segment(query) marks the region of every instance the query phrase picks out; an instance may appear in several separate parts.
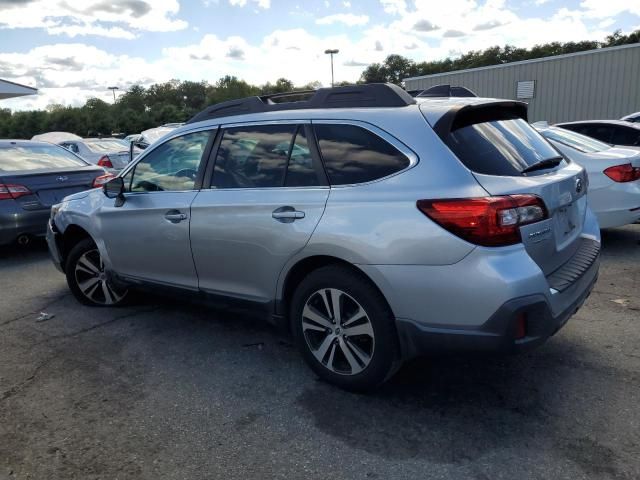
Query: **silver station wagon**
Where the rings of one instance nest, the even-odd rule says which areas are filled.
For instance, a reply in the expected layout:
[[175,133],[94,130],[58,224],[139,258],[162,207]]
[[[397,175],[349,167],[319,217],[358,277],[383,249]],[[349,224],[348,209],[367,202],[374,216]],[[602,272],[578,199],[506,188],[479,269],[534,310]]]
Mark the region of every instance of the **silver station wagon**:
[[319,89],[314,92],[248,98],[212,105],[150,147],[103,188],[70,195],[52,209],[48,241],[53,261],[64,274],[75,297],[85,305],[108,306],[121,304],[137,287],[188,292],[222,305],[235,304],[263,309],[265,318],[288,327],[308,365],[323,379],[350,390],[365,390],[382,384],[408,358],[442,350],[519,351],[539,344],[555,333],[583,303],[597,279],[600,247],[599,227],[587,204],[588,181],[582,166],[569,162],[527,123],[526,103],[478,98],[415,98],[389,83]]

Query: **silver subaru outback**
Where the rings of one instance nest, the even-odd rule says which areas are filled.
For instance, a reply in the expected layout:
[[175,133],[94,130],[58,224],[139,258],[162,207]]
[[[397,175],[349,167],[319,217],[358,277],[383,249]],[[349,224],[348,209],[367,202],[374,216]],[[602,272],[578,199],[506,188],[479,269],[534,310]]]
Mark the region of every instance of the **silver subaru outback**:
[[76,298],[85,305],[112,306],[124,303],[133,289],[178,290],[225,305],[253,306],[263,310],[265,318],[288,326],[307,364],[323,379],[347,389],[365,390],[383,383],[407,358],[444,350],[519,351],[539,344],[555,333],[582,304],[596,281],[599,265],[600,239],[598,225],[587,203],[588,180],[582,167],[567,160],[528,125],[526,103],[480,98],[414,98],[392,84],[371,84],[318,90],[314,93],[249,98],[212,105],[148,149],[103,188],[70,195],[53,208],[47,236],[51,254]]

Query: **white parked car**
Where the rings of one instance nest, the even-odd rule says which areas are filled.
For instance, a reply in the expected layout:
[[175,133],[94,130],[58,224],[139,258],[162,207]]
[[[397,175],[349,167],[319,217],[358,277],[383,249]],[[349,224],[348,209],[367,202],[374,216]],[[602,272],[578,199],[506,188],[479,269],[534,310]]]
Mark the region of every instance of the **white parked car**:
[[568,130],[551,126],[541,122],[533,125],[551,144],[569,159],[587,169],[589,181],[588,197],[590,205],[596,216],[601,228],[619,227],[640,220],[640,149],[632,147],[616,147],[587,136]]
[[122,140],[115,138],[87,138],[78,140],[68,140],[58,143],[62,146],[77,154],[89,163],[97,165],[112,171],[118,171],[125,167],[129,162],[129,145]]

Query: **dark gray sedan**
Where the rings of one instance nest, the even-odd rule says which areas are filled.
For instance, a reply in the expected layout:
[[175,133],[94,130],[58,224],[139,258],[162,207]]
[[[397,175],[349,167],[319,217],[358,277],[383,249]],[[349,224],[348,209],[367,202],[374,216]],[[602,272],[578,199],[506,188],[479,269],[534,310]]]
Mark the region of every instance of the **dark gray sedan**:
[[0,140],[0,246],[17,241],[22,244],[27,244],[33,236],[44,236],[50,211],[51,205],[59,202],[67,195],[100,186],[108,177],[104,169],[87,163],[72,153],[59,146],[43,142],[12,140]]

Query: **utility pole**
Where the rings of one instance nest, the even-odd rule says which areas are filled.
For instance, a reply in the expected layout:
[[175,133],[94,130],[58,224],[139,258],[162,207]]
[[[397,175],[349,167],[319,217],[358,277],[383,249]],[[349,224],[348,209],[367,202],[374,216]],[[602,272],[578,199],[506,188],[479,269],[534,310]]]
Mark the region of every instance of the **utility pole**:
[[334,84],[334,74],[333,59],[333,55],[339,53],[339,49],[326,49],[324,53],[330,55],[331,59],[331,85],[333,88]]
[[116,86],[112,86],[107,88],[112,91],[113,95],[113,101],[115,105],[116,97],[115,91],[120,89]]

